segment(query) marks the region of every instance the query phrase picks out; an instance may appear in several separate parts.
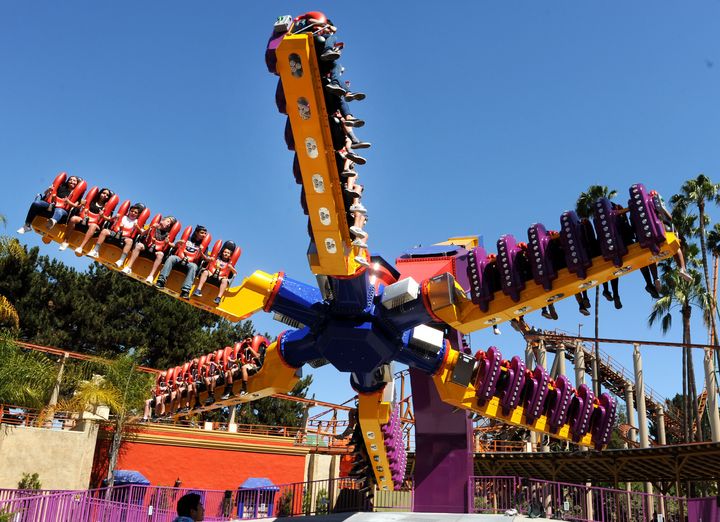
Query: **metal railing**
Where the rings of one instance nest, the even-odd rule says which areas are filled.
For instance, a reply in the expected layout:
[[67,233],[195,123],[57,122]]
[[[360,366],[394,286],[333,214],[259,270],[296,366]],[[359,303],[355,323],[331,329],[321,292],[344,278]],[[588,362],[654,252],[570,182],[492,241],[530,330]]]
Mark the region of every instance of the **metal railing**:
[[522,514],[534,514],[564,520],[579,522],[605,521],[612,522],[649,522],[660,519],[659,515],[663,515],[666,522],[687,522],[688,502],[686,498],[632,491],[533,479],[526,479],[509,476],[471,477],[469,484],[469,499],[471,513],[503,513],[513,508]]
[[4,404],[0,404],[0,424],[4,424],[22,427],[28,427],[49,429],[56,430],[72,430],[76,425],[80,414],[71,412],[55,412]]
[[365,490],[357,479],[341,478],[247,489],[225,490],[209,490],[129,485],[83,491],[15,490],[0,490],[0,515],[11,514],[10,520],[17,520],[25,522],[99,522],[170,522],[176,515],[176,505],[179,498],[191,492],[200,494],[205,510],[205,521],[217,522],[241,519],[255,519],[280,516],[317,515],[340,512],[365,511],[370,508]]

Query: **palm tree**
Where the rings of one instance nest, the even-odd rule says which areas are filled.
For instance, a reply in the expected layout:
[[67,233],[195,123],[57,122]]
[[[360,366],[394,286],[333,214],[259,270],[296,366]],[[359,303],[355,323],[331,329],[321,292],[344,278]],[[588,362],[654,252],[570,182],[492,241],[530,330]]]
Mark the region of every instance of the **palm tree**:
[[[688,180],[682,185],[680,193],[674,196],[671,200],[674,206],[686,213],[691,206],[696,206],[698,213],[698,224],[695,234],[700,238],[700,249],[705,286],[709,292],[711,286],[707,253],[706,228],[709,223],[709,218],[706,213],[706,203],[720,203],[720,185],[713,183],[705,174],[700,174],[694,179]],[[712,312],[710,322],[712,340],[717,340],[717,333],[714,313]],[[710,301],[710,310],[715,311],[715,302]],[[720,354],[716,353],[716,363],[720,366]]]
[[[581,193],[576,202],[576,212],[579,217],[589,219],[593,216],[595,202],[601,198],[613,199],[617,194],[617,190],[609,190],[607,186],[595,185],[590,185],[586,191]],[[593,377],[594,391],[597,397],[600,393],[599,362],[599,344],[597,340],[599,336],[599,286],[595,286],[595,303],[594,316],[595,336],[593,366]]]
[[[661,265],[663,270],[661,296],[654,304],[647,323],[651,326],[659,322],[663,333],[667,333],[672,325],[673,312],[679,310],[682,320],[684,349],[682,361],[683,373],[683,429],[686,442],[690,442],[690,427],[697,412],[697,392],[695,382],[692,352],[688,345],[691,343],[691,319],[693,306],[699,308],[703,313],[704,320],[709,322],[710,310],[709,305],[711,297],[702,283],[700,273],[693,269],[689,270],[693,280],[689,282],[681,278],[677,270],[669,262],[665,262]],[[703,440],[701,425],[698,418],[697,424],[698,428],[697,435],[699,441]]]
[[1,334],[0,339],[0,403],[36,408],[43,407],[54,382],[56,371],[54,363],[45,355],[37,352],[28,352],[19,348],[7,334]]
[[[14,306],[5,296],[0,294],[0,327],[13,327],[17,328],[19,325],[19,317]],[[6,256],[21,259],[25,256],[25,252],[23,248],[17,240],[3,235],[0,238],[0,257]],[[6,225],[7,220],[5,216],[0,213],[0,224]]]
[[113,427],[113,434],[108,457],[108,467],[107,482],[110,487],[113,483],[113,472],[116,466],[120,448],[129,420],[141,412],[153,381],[153,376],[136,371],[141,355],[131,349],[127,355],[123,355],[99,367],[89,364],[89,370],[99,370],[103,375],[94,375],[89,379],[78,384],[72,397],[57,404],[52,410],[84,412],[105,404],[110,410]]

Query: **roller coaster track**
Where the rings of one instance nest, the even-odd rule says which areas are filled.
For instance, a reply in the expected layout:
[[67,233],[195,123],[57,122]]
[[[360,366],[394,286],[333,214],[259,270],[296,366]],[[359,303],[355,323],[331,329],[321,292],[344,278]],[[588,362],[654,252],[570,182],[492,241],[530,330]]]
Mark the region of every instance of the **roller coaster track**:
[[[606,353],[600,350],[598,364],[600,383],[619,398],[624,400],[626,387],[629,386],[634,389],[634,377],[623,365]],[[645,404],[648,411],[656,412],[663,408],[665,415],[666,432],[682,439],[680,414],[675,408],[669,407],[667,401],[652,388],[645,384]],[[547,337],[543,339],[544,347],[548,352],[557,353],[557,349],[560,342],[559,337],[563,334],[557,332],[550,332],[557,337]],[[592,374],[592,362],[595,357],[592,346],[581,343],[584,353],[585,371]],[[575,364],[575,339],[570,339],[562,344],[566,345],[565,358],[572,363]],[[537,343],[537,331],[528,333],[522,332],[528,342]],[[637,396],[633,393],[634,405],[637,408]]]

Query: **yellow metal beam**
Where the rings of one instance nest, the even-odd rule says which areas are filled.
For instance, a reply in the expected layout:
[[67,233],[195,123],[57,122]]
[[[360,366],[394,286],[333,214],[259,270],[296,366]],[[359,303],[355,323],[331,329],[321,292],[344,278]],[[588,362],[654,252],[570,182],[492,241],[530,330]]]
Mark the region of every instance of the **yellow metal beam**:
[[540,285],[535,284],[532,280],[527,282],[519,302],[514,302],[511,298],[500,291],[496,291],[494,298],[489,305],[488,311],[484,312],[468,298],[462,288],[455,281],[452,296],[448,294],[447,277],[439,276],[428,281],[426,291],[431,309],[436,317],[465,334],[513,319],[579,293],[616,278],[671,257],[681,247],[678,239],[673,232],[666,232],[666,242],[661,246],[659,255],[654,255],[650,250],[643,248],[638,244],[633,244],[628,247],[628,254],[624,257],[622,267],[617,267],[611,262],[598,257],[593,259],[593,266],[589,268],[585,279],[580,279],[566,269],[560,270],[551,291],[547,291]]
[[341,182],[338,173],[318,65],[312,36],[303,34],[286,36],[276,51],[277,61],[277,71],[281,79],[298,159],[302,175],[302,181],[315,243],[308,253],[312,273],[323,275],[352,275],[362,267],[354,259],[361,251],[352,245],[347,222]]
[[386,450],[381,426],[388,423],[392,404],[383,401],[383,390],[375,392],[358,394],[358,415],[363,437],[378,488],[385,491],[394,489],[388,456]]
[[[572,439],[569,429],[569,424],[565,423],[555,434],[550,432],[546,416],[542,415],[530,424],[526,422],[524,409],[521,405],[513,409],[508,415],[504,415],[500,405],[500,399],[496,396],[492,397],[486,404],[480,406],[475,395],[476,391],[473,385],[463,386],[452,382],[451,377],[458,358],[457,350],[451,350],[442,368],[434,375],[433,379],[441,399],[452,406],[479,414],[483,416],[499,420],[505,423],[539,432],[561,440],[571,441]],[[584,446],[592,447],[592,435],[588,432],[578,444]]]
[[[218,290],[212,284],[206,284],[202,297],[194,297],[183,301],[193,306],[223,317],[233,322],[243,320],[263,309],[278,281],[280,273],[270,274],[258,270],[243,280],[240,285],[227,289],[221,303],[217,305],[213,302]],[[45,227],[47,219],[43,217],[36,217],[32,224],[35,231],[42,235],[43,242],[48,243],[54,241],[58,243],[69,242],[69,251],[73,250],[81,243],[84,232],[75,231],[67,238],[64,225],[57,225],[48,231]],[[101,246],[97,260],[111,270],[121,272],[115,264],[121,254],[121,248],[108,241]],[[185,273],[174,270],[170,275],[162,292],[178,299]],[[139,256],[133,267],[133,272],[129,276],[144,283],[152,267],[152,260]],[[94,241],[90,241],[83,251],[86,255],[94,245]]]

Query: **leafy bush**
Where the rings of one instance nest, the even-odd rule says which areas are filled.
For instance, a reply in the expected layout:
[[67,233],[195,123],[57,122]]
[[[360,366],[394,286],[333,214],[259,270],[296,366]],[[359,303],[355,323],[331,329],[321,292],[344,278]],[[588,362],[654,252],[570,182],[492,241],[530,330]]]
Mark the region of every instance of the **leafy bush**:
[[28,474],[30,473],[24,473],[21,479],[18,484],[18,489],[23,489],[38,490],[42,488],[41,482],[39,481],[39,477],[38,473]]

